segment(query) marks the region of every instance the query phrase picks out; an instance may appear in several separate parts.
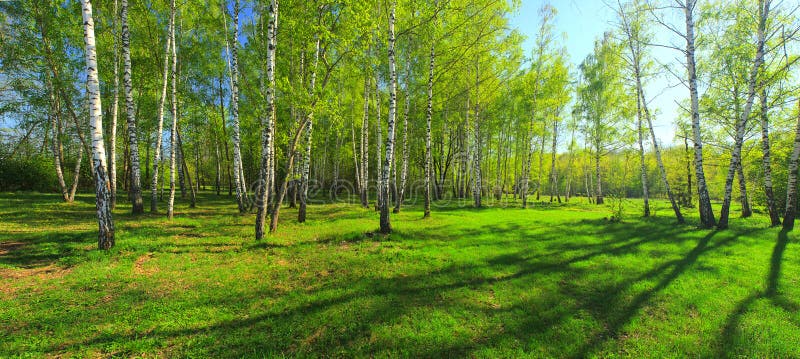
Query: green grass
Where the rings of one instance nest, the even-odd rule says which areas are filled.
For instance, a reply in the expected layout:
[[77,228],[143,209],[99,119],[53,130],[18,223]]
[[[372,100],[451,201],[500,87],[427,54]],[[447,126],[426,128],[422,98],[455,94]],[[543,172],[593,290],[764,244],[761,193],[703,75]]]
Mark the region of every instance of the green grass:
[[[76,356],[215,357],[680,357],[800,357],[800,246],[795,235],[767,227],[767,218],[733,219],[729,231],[713,231],[675,225],[666,203],[657,202],[656,218],[637,218],[637,201],[628,203],[628,216],[623,223],[608,223],[609,209],[585,204],[555,205],[535,204],[532,209],[438,207],[430,220],[422,220],[420,208],[411,207],[393,218],[394,234],[386,237],[371,234],[378,226],[378,213],[343,204],[311,205],[308,224],[294,224],[295,211],[286,209],[279,233],[258,244],[252,239],[254,215],[239,216],[231,200],[204,193],[196,210],[179,203],[172,223],[161,216],[132,217],[124,204],[115,211],[117,246],[107,252],[97,251],[93,197],[83,195],[73,204],[59,203],[57,195],[0,193],[0,357]],[[687,210],[690,221],[697,221],[695,210]]]

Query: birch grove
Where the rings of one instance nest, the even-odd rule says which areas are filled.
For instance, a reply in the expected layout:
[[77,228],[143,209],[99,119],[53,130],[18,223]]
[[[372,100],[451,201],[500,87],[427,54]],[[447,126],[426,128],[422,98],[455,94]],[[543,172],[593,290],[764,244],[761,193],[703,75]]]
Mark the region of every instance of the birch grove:
[[[164,217],[191,216],[211,206],[223,206],[238,221],[249,221],[255,238],[263,241],[285,224],[313,226],[336,215],[330,205],[352,206],[376,223],[370,231],[388,235],[410,217],[440,218],[435,212],[464,206],[536,209],[589,204],[611,221],[660,216],[666,207],[671,221],[721,230],[734,225],[730,213],[792,228],[797,205],[796,111],[799,17],[794,5],[767,0],[724,2],[681,0],[654,4],[640,0],[624,0],[596,5],[608,10],[603,31],[590,35],[594,43],[578,52],[565,37],[571,30],[555,4],[540,5],[527,34],[517,31],[514,12],[532,9],[515,1],[365,1],[356,3],[283,1],[259,0],[140,4],[117,0],[101,4],[94,10],[98,28],[94,45],[80,44],[79,27],[67,24],[78,8],[34,1],[27,8],[0,3],[5,22],[0,28],[0,91],[4,93],[0,164],[0,191],[52,191],[58,201],[80,203],[90,175],[106,189],[96,188],[103,249],[113,245],[111,210],[143,212],[142,183],[149,184],[151,214],[166,206]],[[92,96],[111,105],[102,114]],[[86,72],[91,47],[95,75]],[[100,116],[109,120],[95,133]],[[103,145],[103,161],[97,160],[98,145]],[[711,203],[721,204],[716,218]],[[81,1],[84,16],[91,3]]]

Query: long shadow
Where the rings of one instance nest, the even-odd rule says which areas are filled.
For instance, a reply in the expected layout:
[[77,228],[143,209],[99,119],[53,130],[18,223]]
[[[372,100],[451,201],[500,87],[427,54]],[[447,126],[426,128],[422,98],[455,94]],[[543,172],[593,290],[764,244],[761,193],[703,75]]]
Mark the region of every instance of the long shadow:
[[[662,239],[658,233],[649,233],[643,237],[628,237],[629,243],[622,244],[615,242],[604,248],[596,248],[592,251],[558,260],[542,260],[530,264],[523,249],[516,255],[503,254],[488,260],[486,266],[476,266],[452,265],[441,270],[404,277],[378,278],[364,278],[358,282],[347,281],[347,292],[336,296],[294,306],[282,311],[249,315],[244,318],[216,322],[206,326],[168,330],[157,330],[148,334],[150,338],[170,339],[178,337],[205,334],[224,337],[244,328],[263,327],[271,330],[268,323],[277,323],[302,321],[338,305],[346,305],[358,299],[372,297],[381,298],[380,304],[360,309],[357,320],[363,323],[347,331],[336,334],[332,348],[347,349],[350,342],[369,337],[371,325],[388,323],[419,306],[429,306],[445,308],[463,304],[444,299],[440,294],[454,289],[467,288],[473,290],[497,283],[550,273],[572,274],[583,274],[584,269],[575,268],[571,265],[601,255],[620,255],[625,254],[644,244]],[[291,348],[285,347],[289,343],[262,343],[255,340],[246,344],[231,345],[228,349],[239,352],[249,348],[266,351],[275,350],[294,352]],[[90,346],[125,340],[136,340],[142,333],[135,333],[127,335],[102,335],[74,345],[79,346]],[[530,334],[527,330],[558,325],[561,316],[541,316],[534,326],[526,325],[513,335],[523,338]],[[521,266],[516,272],[501,276],[486,275],[483,268],[503,269],[511,266]],[[203,305],[226,306],[242,301],[240,296],[220,299]],[[466,352],[475,345],[465,344],[452,347],[453,352],[445,351],[451,355]],[[653,272],[644,275],[648,277],[658,274]],[[268,293],[252,295],[258,298]],[[433,351],[428,354],[445,352]],[[695,256],[700,256],[697,249]],[[384,351],[388,348],[377,348]]]
[[[762,291],[757,291],[740,301],[725,321],[719,342],[721,343],[717,355],[718,357],[729,356],[736,345],[737,331],[741,323],[742,318],[747,312],[750,306],[757,301],[761,299],[769,299],[772,304],[788,312],[794,313],[800,310],[800,305],[786,298],[780,294],[780,282],[782,267],[784,253],[789,243],[788,230],[782,229],[779,234],[770,259],[770,267],[767,276],[765,289]],[[795,324],[800,326],[800,322]]]
[[[641,308],[657,294],[668,286],[689,268],[692,264],[696,263],[699,257],[704,253],[727,244],[735,240],[737,237],[730,237],[711,246],[709,244],[711,240],[717,232],[710,232],[708,235],[704,236],[690,252],[682,259],[676,262],[672,266],[672,270],[652,288],[637,295],[621,312],[618,316],[610,318],[606,323],[607,329],[597,335],[573,355],[581,358],[589,356],[603,343],[610,339],[614,339],[618,337],[623,327],[638,313]],[[604,313],[598,313],[600,316]]]

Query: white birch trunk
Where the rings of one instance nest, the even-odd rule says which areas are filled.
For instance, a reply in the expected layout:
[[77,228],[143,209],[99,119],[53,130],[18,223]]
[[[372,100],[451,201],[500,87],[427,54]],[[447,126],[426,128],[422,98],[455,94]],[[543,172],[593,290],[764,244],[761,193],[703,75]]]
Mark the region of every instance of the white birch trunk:
[[695,51],[694,19],[693,14],[698,0],[685,0],[684,9],[686,24],[686,31],[685,38],[687,42],[687,47],[685,53],[687,61],[687,69],[689,81],[694,152],[695,156],[694,161],[699,202],[700,221],[702,226],[709,228],[715,226],[715,219],[711,205],[703,168],[703,163],[702,140],[700,126],[699,101],[696,70]]
[[790,157],[788,168],[787,195],[785,212],[783,224],[784,230],[793,230],[797,207],[798,195],[797,191],[798,163],[800,159],[800,99],[798,99],[798,115],[795,133],[795,138],[793,146],[793,150]]
[[744,109],[736,122],[736,129],[733,150],[731,154],[731,159],[725,183],[725,188],[723,202],[717,227],[720,229],[724,229],[728,227],[728,223],[731,201],[731,196],[734,177],[738,168],[741,166],[741,150],[743,145],[744,137],[747,125],[756,93],[756,85],[758,80],[758,76],[764,57],[764,49],[766,37],[766,22],[769,15],[770,1],[758,0],[759,12],[759,21],[757,35],[757,50],[749,76],[747,97]]
[[263,239],[271,188],[270,186],[272,173],[270,169],[272,164],[271,160],[272,156],[273,128],[275,120],[275,104],[274,100],[275,92],[275,35],[277,24],[277,1],[273,0],[268,5],[268,15],[266,72],[267,78],[266,98],[267,106],[266,113],[262,119],[262,144],[261,177],[264,182],[260,184],[261,188],[255,192],[260,198],[257,199],[256,231],[256,240]]
[[406,65],[405,100],[403,118],[403,136],[402,151],[403,159],[402,157],[401,177],[398,192],[398,196],[395,208],[393,213],[399,213],[404,199],[407,178],[409,154],[408,149],[408,136],[409,130],[408,123],[410,103],[411,94],[409,90],[410,72],[410,66],[411,62],[407,58]]
[[89,109],[93,162],[96,186],[96,204],[99,231],[98,242],[98,247],[105,250],[109,249],[115,245],[114,228],[110,204],[110,187],[106,170],[106,155],[103,134],[101,98],[97,62],[94,25],[92,14],[92,6],[90,0],[82,0],[82,15],[84,27],[84,35],[87,81],[87,90]]
[[168,33],[166,37],[166,44],[164,54],[164,62],[162,78],[162,87],[159,105],[157,123],[157,129],[155,135],[155,145],[153,165],[153,175],[151,183],[151,198],[150,209],[152,213],[156,213],[158,200],[157,196],[157,192],[159,169],[159,164],[162,158],[163,136],[163,131],[164,109],[167,95],[168,79],[168,75],[170,71],[170,54],[174,28],[174,12],[171,12],[168,28]]
[[[309,176],[310,169],[313,132],[313,108],[307,120],[307,124],[305,140],[305,150],[299,190],[299,195],[300,203],[298,211],[298,222],[303,223],[306,219],[308,198]],[[315,93],[317,68],[320,54],[320,38],[315,34],[315,52],[313,65],[310,78],[309,91],[310,96],[313,97]]]
[[132,91],[132,70],[130,54],[130,33],[128,23],[128,0],[122,0],[121,5],[121,37],[123,61],[123,89],[126,103],[127,123],[127,131],[129,136],[130,176],[129,190],[132,203],[132,213],[137,214],[143,213],[143,206],[141,186],[140,166],[138,146],[138,138],[136,128],[135,110]]
[[109,178],[111,191],[110,193],[112,210],[116,207],[117,190],[116,153],[116,137],[118,116],[119,98],[119,61],[118,38],[117,27],[118,5],[118,1],[114,0],[113,29],[114,42],[113,43],[114,59],[113,78],[113,93],[112,116],[110,127],[109,150],[109,169],[110,173]]
[[424,203],[424,218],[430,217],[431,191],[432,154],[431,143],[432,119],[433,80],[435,65],[435,48],[432,43],[430,50],[429,74],[428,78],[427,91],[426,129],[425,146],[426,151],[425,156],[424,190],[425,194]]
[[174,21],[176,9],[175,0],[171,0],[171,16],[173,20],[173,25],[170,30],[172,57],[171,61],[172,103],[172,121],[170,135],[170,174],[169,178],[170,188],[168,200],[167,215],[168,219],[172,219],[174,215],[175,181],[177,141],[177,119],[178,115],[177,100],[177,56],[175,40],[175,25]]
[[231,110],[233,118],[233,137],[234,177],[236,192],[236,196],[239,212],[243,214],[246,210],[244,201],[245,196],[242,190],[244,185],[243,182],[241,160],[242,162],[240,140],[240,126],[238,106],[239,97],[238,90],[238,52],[239,42],[238,38],[239,34],[239,0],[235,0],[234,4],[233,25],[234,31],[233,42],[230,52],[232,64],[231,69]]
[[778,213],[774,195],[772,177],[771,154],[769,135],[769,125],[767,99],[767,90],[763,88],[760,98],[761,107],[760,120],[761,130],[762,164],[764,176],[764,187],[768,210],[772,226],[777,226],[781,224],[780,218]]
[[397,76],[395,54],[395,14],[396,2],[392,1],[389,20],[389,33],[388,56],[389,60],[390,88],[389,110],[387,128],[386,154],[383,165],[381,194],[382,200],[380,211],[380,227],[381,233],[386,234],[391,233],[391,229],[389,209],[390,203],[389,186],[391,166],[393,162],[394,153],[395,131],[395,123],[397,108]]

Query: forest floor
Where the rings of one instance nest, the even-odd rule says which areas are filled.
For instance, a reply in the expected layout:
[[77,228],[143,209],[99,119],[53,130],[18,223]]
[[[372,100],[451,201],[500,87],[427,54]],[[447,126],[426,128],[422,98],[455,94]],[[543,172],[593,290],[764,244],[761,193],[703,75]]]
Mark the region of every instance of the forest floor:
[[[694,225],[676,225],[666,203],[658,202],[655,218],[642,219],[636,213],[641,202],[627,202],[627,218],[621,223],[609,223],[610,208],[577,203],[562,205],[538,203],[527,209],[490,207],[478,210],[453,204],[435,207],[431,218],[423,221],[420,207],[412,206],[392,218],[395,232],[387,237],[372,234],[378,225],[378,213],[347,204],[311,205],[307,224],[295,224],[296,210],[286,208],[279,232],[260,243],[253,241],[253,215],[239,216],[232,199],[203,193],[195,210],[179,200],[172,223],[162,215],[130,216],[127,203],[115,209],[117,246],[107,252],[96,250],[96,226],[93,196],[81,194],[73,204],[60,203],[57,194],[0,193],[0,357],[78,356],[209,357],[615,357],[800,357],[800,245],[797,234],[767,227],[768,220],[761,214],[749,219],[733,219],[729,231],[700,230]],[[696,224],[696,210],[686,210]]]

